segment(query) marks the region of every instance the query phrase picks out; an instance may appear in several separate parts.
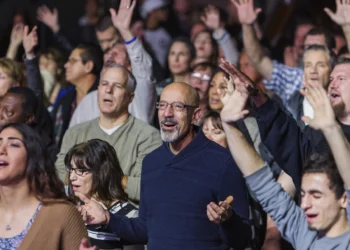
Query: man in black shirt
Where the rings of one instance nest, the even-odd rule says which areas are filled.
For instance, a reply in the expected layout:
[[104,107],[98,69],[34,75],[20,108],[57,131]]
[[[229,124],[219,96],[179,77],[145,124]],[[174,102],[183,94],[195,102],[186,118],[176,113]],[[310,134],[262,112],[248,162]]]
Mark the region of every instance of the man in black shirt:
[[[270,100],[262,93],[252,97],[256,107],[258,124],[262,140],[276,160],[280,166],[284,167],[286,173],[292,177],[295,185],[298,189],[300,187],[301,169],[307,156],[312,152],[325,153],[329,151],[329,147],[322,133],[307,126],[302,133],[293,118],[280,109],[279,105]],[[336,63],[334,68],[330,76],[330,83],[328,89],[328,93],[338,121],[346,137],[350,140],[350,59],[344,58],[340,58]]]

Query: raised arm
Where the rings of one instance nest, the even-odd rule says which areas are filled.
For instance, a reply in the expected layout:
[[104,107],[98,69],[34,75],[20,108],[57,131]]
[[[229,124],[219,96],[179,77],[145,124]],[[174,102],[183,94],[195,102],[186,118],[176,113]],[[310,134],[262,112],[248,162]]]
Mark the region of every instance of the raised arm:
[[35,54],[34,52],[34,48],[38,45],[38,38],[37,29],[36,25],[29,33],[29,27],[25,25],[24,30],[23,41],[23,45],[25,52],[25,57],[24,61],[26,66],[28,83],[28,87],[32,89],[36,94],[40,101],[41,103],[43,100],[43,93],[44,95],[43,87],[43,83],[40,71],[38,59]]
[[70,53],[73,49],[73,45],[71,43],[65,36],[60,33],[61,27],[60,29],[58,11],[55,7],[52,12],[46,5],[41,5],[37,10],[37,19],[43,23],[50,28],[54,35],[56,42],[66,51]]
[[291,96],[301,87],[303,70],[298,68],[289,67],[285,65],[272,60],[264,53],[263,48],[260,44],[253,27],[260,9],[254,9],[253,0],[249,0],[237,2],[235,0],[231,0],[236,6],[239,20],[242,25],[243,35],[243,43],[249,58],[254,66],[266,81],[265,83],[265,87],[279,96],[285,105],[287,104]]
[[313,128],[317,130],[321,130],[325,137],[329,145],[334,157],[337,166],[345,185],[347,189],[350,189],[350,177],[349,173],[350,151],[350,145],[341,128],[335,117],[334,111],[331,104],[327,94],[325,90],[320,86],[309,84],[307,86],[307,92],[301,89],[301,92],[311,104],[314,110],[314,118],[305,117],[301,118]]
[[259,42],[257,35],[254,28],[254,23],[256,22],[258,14],[261,12],[261,9],[254,9],[254,4],[253,0],[241,1],[231,0],[234,5],[236,6],[238,15],[239,22],[242,24],[243,40],[244,46],[249,58],[255,67],[263,76],[266,80],[270,81],[271,79],[273,68],[272,60],[267,56],[265,54],[263,48]]
[[[250,175],[261,169],[265,164],[264,162],[258,154],[246,140],[244,136],[233,124],[237,121],[245,117],[250,111],[244,109],[246,105],[249,95],[248,88],[253,86],[252,82],[247,78],[239,74],[234,71],[230,71],[230,81],[228,81],[227,90],[225,94],[219,93],[222,97],[221,100],[224,106],[221,112],[221,117],[227,140],[231,153],[237,164],[244,176]],[[225,64],[220,66],[225,69]],[[231,69],[235,70],[232,66]]]
[[[262,250],[277,250],[281,249],[281,235],[277,228],[275,223],[273,221],[270,216],[267,216],[266,232],[265,236],[264,245],[262,246]],[[291,197],[294,197],[296,190],[292,178],[287,174],[283,171],[282,171],[278,179],[277,178],[277,182],[281,184],[282,188],[287,192],[288,192]]]
[[[310,145],[305,135],[304,137],[294,119],[281,110],[278,104],[268,99],[257,87],[252,96],[251,97],[257,107],[256,118],[259,128],[260,135],[262,141],[274,158],[277,163],[287,174],[291,176],[297,188],[300,188],[301,178],[301,170],[305,155],[307,155],[310,149]],[[241,78],[247,78],[243,73],[239,72]],[[226,63],[229,69],[233,67]],[[230,69],[225,71],[230,75]]]
[[114,26],[120,33],[125,42],[128,54],[131,62],[132,72],[137,80],[137,84],[135,92],[135,96],[130,108],[131,108],[130,112],[137,118],[142,120],[147,123],[151,123],[153,121],[153,117],[155,113],[156,92],[155,85],[155,80],[152,68],[153,66],[152,59],[143,46],[142,42],[132,33],[130,25],[133,13],[137,1],[126,0],[122,0],[117,14],[114,9],[110,9],[112,19]]
[[233,64],[237,65],[239,57],[239,53],[234,40],[228,32],[222,26],[220,20],[220,13],[218,9],[214,6],[213,5],[209,5],[205,10],[204,14],[205,15],[201,16],[201,20],[204,22],[207,27],[213,31],[213,38],[217,41],[224,53],[225,60]]
[[6,57],[10,59],[15,60],[18,50],[23,40],[24,26],[21,24],[16,24],[12,29],[11,35],[10,42],[7,52]]
[[336,13],[332,12],[329,8],[325,8],[324,10],[334,22],[342,27],[344,34],[346,38],[347,44],[348,49],[350,49],[350,2],[343,0],[344,1],[338,0],[336,0]]
[[[236,68],[236,76],[232,76],[234,80],[229,83],[226,93],[221,99],[224,106],[221,112],[221,116],[226,136],[232,156],[246,179],[248,186],[255,194],[258,200],[266,212],[275,222],[279,230],[286,239],[296,246],[301,243],[301,237],[303,237],[308,233],[308,229],[304,214],[301,208],[296,205],[292,199],[273,178],[272,173],[270,169],[259,155],[254,149],[246,140],[242,133],[232,124],[241,118],[248,112],[243,110],[249,96],[248,87],[252,86],[250,80],[242,75]],[[236,84],[234,89],[232,83]]]

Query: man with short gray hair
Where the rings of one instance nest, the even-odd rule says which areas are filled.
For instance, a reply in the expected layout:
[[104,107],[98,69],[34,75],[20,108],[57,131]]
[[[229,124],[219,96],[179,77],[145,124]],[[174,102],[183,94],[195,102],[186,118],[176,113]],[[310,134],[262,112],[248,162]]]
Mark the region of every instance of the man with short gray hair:
[[62,145],[56,164],[61,179],[64,180],[66,176],[64,164],[64,158],[67,152],[75,145],[93,139],[100,139],[105,141],[112,145],[116,151],[120,165],[124,173],[124,177],[122,183],[131,201],[138,203],[140,196],[140,181],[142,160],[145,156],[161,145],[161,139],[157,130],[129,114],[128,107],[134,97],[134,93],[136,86],[136,81],[132,73],[124,66],[117,64],[110,64],[104,68],[101,74],[97,93],[98,97],[98,104],[100,111],[99,117],[93,120],[79,124],[69,129],[64,136]]
[[[334,53],[325,46],[319,45],[311,45],[304,51],[303,60],[303,87],[305,87],[305,84],[314,83],[327,89],[330,82],[330,74],[333,68],[335,61],[335,57]],[[300,94],[299,90],[296,90],[291,96],[286,104],[289,111],[297,122],[299,127],[303,130],[307,124],[301,120],[301,117],[305,115],[313,117],[313,109],[307,100]]]

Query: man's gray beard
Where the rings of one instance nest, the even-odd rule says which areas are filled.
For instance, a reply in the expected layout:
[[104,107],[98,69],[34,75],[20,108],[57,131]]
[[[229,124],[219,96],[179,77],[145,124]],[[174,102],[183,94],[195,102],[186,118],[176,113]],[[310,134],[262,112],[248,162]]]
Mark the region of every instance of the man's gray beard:
[[163,131],[162,127],[160,130],[161,134],[161,139],[166,142],[171,142],[169,143],[177,141],[179,137],[179,131],[177,126],[176,126],[174,131],[170,132],[171,131],[167,132],[169,131]]

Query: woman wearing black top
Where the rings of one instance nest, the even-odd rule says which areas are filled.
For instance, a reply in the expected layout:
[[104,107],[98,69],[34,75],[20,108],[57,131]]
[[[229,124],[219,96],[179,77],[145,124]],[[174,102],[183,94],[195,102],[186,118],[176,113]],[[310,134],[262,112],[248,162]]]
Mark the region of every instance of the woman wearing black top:
[[[122,215],[129,217],[138,217],[138,210],[132,204],[128,202],[128,197],[122,186],[123,173],[118,161],[116,153],[114,148],[106,142],[98,139],[93,139],[75,146],[68,152],[65,158],[65,162],[66,168],[69,173],[68,188],[68,193],[71,198],[77,200],[77,203],[81,203],[76,196],[78,192],[90,198],[94,199],[107,209],[112,213]],[[133,245],[117,237],[111,232],[99,225],[87,225],[88,233],[91,244],[96,246],[100,249],[119,249],[136,250],[143,249],[145,247]]]

